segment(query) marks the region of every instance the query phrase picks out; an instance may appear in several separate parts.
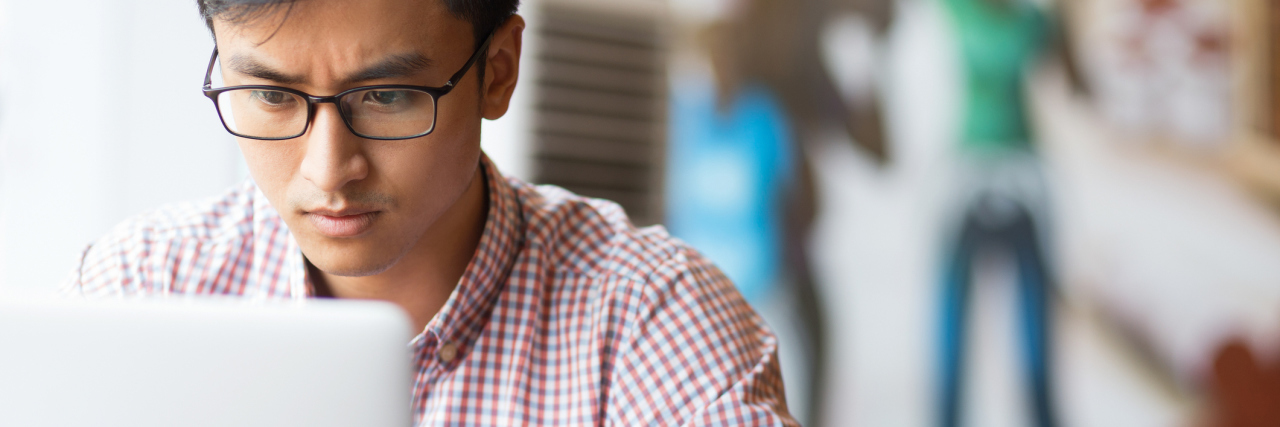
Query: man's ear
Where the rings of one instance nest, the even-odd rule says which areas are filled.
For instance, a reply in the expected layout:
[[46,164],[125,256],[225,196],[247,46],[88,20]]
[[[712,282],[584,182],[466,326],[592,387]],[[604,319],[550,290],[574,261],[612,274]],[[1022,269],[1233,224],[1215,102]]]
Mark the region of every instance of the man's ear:
[[485,67],[485,85],[482,94],[483,117],[490,120],[501,118],[508,110],[511,98],[518,81],[523,32],[526,26],[524,19],[518,15],[513,15],[495,31],[487,55]]

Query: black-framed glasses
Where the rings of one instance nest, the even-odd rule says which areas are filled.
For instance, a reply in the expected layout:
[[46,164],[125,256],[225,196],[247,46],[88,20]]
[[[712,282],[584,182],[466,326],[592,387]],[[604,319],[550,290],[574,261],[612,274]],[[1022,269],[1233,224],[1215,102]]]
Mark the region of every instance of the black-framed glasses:
[[399,140],[417,138],[434,132],[439,99],[451,92],[487,49],[492,39],[492,34],[473,54],[464,66],[441,87],[431,87],[407,85],[378,85],[353,88],[331,96],[315,96],[295,89],[266,85],[249,85],[212,88],[212,74],[219,51],[214,49],[204,81],[203,94],[212,100],[226,130],[235,136],[260,140],[285,140],[299,137],[306,133],[315,115],[316,103],[332,103],[337,106],[344,123],[352,133],[362,138],[378,140]]

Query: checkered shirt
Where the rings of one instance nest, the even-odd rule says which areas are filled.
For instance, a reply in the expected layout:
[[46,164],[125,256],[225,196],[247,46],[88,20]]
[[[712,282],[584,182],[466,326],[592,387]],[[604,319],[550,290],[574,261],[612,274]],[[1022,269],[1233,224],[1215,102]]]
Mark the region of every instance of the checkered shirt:
[[[787,411],[774,335],[715,265],[659,227],[636,229],[619,206],[607,201],[580,197],[554,186],[535,186],[501,175],[486,157],[481,162],[488,179],[489,212],[478,248],[449,300],[410,345],[416,368],[412,401],[415,425],[515,425],[720,426],[797,425]],[[154,295],[231,295],[254,299],[305,299],[313,295],[303,254],[281,218],[251,181],[213,200],[158,209],[125,222],[86,249],[65,290],[91,298]]]

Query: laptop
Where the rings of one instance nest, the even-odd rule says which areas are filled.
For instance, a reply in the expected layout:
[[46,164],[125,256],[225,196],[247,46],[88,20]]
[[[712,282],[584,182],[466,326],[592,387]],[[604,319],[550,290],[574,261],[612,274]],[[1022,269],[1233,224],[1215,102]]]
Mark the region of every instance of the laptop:
[[385,303],[341,301],[250,304],[236,300],[194,300],[185,298],[175,301],[92,302],[48,300],[0,300],[0,426],[158,426],[407,426],[411,424],[410,328],[406,315],[396,307]]

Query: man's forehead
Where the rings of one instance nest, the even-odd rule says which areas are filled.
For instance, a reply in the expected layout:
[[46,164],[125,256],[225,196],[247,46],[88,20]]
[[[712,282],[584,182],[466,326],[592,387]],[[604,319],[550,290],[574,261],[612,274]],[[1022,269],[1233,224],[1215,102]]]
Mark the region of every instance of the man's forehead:
[[[407,53],[386,55],[380,59],[349,71],[331,71],[324,74],[331,77],[320,77],[319,80],[333,80],[337,74],[336,85],[349,86],[371,81],[403,78],[415,76],[433,67],[435,62],[423,54],[411,52]],[[231,72],[279,84],[294,85],[315,83],[312,75],[295,73],[288,70],[296,67],[272,65],[275,61],[268,57],[262,58],[254,54],[241,52],[229,55],[225,61],[225,65]]]
[[266,8],[231,21],[215,17],[212,21],[218,43],[223,49],[245,47],[293,50],[319,46],[334,50],[335,46],[360,49],[365,52],[388,46],[401,50],[408,49],[430,51],[432,46],[449,45],[470,36],[470,24],[449,13],[441,0],[367,0],[351,1],[329,0],[310,0],[294,2],[282,6]]
[[436,63],[435,58],[455,56],[453,50],[466,51],[473,43],[470,24],[451,15],[439,0],[366,0],[351,2],[321,0],[295,3],[291,6],[275,8],[251,19],[236,22],[214,19],[214,29],[224,65],[241,65],[233,71],[270,69],[289,79],[277,80],[283,83],[300,83],[292,80],[312,78],[331,81],[350,78],[365,71],[372,71],[370,75],[388,74],[388,70],[402,73],[407,68],[425,69]]

